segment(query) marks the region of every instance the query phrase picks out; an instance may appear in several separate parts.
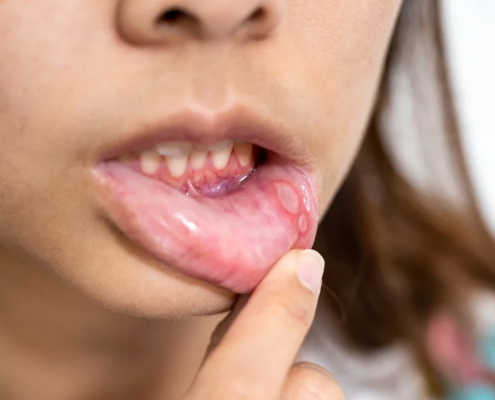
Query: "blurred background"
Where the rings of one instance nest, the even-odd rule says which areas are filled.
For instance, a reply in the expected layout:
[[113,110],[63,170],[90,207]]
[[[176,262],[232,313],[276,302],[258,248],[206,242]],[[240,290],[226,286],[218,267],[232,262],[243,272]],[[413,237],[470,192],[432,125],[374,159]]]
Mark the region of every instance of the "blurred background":
[[467,158],[482,210],[486,216],[492,230],[495,234],[495,0],[444,0],[443,4],[448,40],[448,48],[454,83],[454,87],[463,130],[463,140]]
[[[447,39],[447,54],[462,132],[463,146],[480,206],[495,236],[495,0],[441,0]],[[299,359],[312,361],[329,369],[338,379],[349,399],[370,400],[394,399],[415,400],[423,393],[424,378],[419,375],[407,349],[400,346],[393,346],[371,355],[354,352],[342,345],[324,311],[318,314],[313,330],[303,348]],[[395,141],[400,162],[415,183],[422,183],[422,179],[432,179],[433,186],[448,189],[448,179],[439,182],[438,175],[429,173],[430,164],[423,163],[412,140],[405,134],[400,141]],[[495,321],[495,299],[479,295],[472,304],[478,318],[488,321],[487,326]],[[392,125],[392,132],[406,132],[403,115],[399,113],[398,125]],[[427,147],[438,145],[427,140]],[[480,399],[493,397],[475,397]],[[407,115],[407,102],[405,108]]]

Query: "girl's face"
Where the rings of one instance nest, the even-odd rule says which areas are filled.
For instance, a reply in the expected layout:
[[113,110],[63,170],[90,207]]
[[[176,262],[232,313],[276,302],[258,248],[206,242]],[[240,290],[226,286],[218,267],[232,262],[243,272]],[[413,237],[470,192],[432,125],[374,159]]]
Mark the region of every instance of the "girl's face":
[[[268,188],[264,193],[262,184],[290,178],[289,164],[298,165],[293,180],[276,193],[287,210],[292,211],[291,183],[303,181],[316,190],[310,202],[323,215],[356,154],[372,107],[381,69],[401,0],[46,0],[42,1],[2,0],[0,10],[0,266],[7,260],[27,271],[34,268],[62,277],[91,298],[126,312],[158,317],[219,312],[232,304],[232,292],[203,281],[200,269],[212,260],[220,260],[217,272],[213,264],[206,267],[210,282],[225,283],[222,287],[247,291],[249,282],[220,263],[262,263],[282,255],[269,250],[282,248],[284,235],[296,224],[301,231],[311,230],[311,218],[281,215],[271,221],[275,213]],[[252,181],[232,194],[212,190],[220,178],[238,185],[245,175]],[[186,196],[182,188],[200,175],[202,191],[208,185],[208,196]],[[262,161],[249,158],[249,142],[270,150]],[[164,147],[162,154],[169,154],[167,163],[156,152],[140,150],[173,140],[181,145]],[[226,139],[240,139],[230,157],[225,159]],[[213,155],[199,145],[221,142],[224,147]],[[118,155],[124,168],[107,168]],[[197,147],[184,165],[185,147]],[[274,236],[273,242],[256,236],[260,232]],[[310,234],[298,244],[311,244]],[[250,170],[253,162],[260,163],[255,173]],[[252,275],[261,273],[251,264]]]

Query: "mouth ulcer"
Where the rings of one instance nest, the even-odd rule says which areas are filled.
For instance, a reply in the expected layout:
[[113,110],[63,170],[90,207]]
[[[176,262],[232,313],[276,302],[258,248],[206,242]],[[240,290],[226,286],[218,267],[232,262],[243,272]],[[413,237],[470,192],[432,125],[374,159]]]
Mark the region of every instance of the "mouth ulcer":
[[238,293],[251,292],[266,274],[275,261],[292,248],[311,248],[316,233],[318,210],[314,177],[277,154],[246,142],[223,141],[207,145],[184,142],[165,142],[100,163],[94,171],[106,194],[108,216],[129,239],[159,260],[185,274],[223,287]]
[[119,158],[120,162],[137,172],[164,183],[188,195],[194,196],[217,197],[228,194],[239,189],[250,180],[258,164],[263,158],[263,149],[246,142],[235,142],[227,140],[209,145],[193,145],[187,142],[175,142],[160,144],[148,149],[138,152],[127,154]]

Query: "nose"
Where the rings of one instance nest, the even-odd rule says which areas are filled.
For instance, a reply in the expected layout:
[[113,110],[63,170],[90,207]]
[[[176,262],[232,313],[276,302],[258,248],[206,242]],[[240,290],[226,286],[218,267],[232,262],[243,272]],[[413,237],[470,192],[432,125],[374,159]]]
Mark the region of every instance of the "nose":
[[184,42],[188,40],[204,40],[234,38],[245,40],[259,40],[268,37],[281,21],[287,0],[120,0],[117,18],[119,33],[128,41],[137,44],[174,44]]

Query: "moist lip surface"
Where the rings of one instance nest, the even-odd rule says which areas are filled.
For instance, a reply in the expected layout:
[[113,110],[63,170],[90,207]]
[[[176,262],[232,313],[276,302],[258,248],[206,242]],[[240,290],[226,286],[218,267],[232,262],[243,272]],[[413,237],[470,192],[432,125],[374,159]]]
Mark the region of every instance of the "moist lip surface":
[[262,279],[276,260],[289,250],[295,248],[310,248],[313,243],[317,226],[317,201],[314,195],[314,180],[301,170],[274,154],[259,166],[236,190],[228,190],[212,196],[191,195],[152,176],[143,175],[130,165],[113,160],[100,163],[95,170],[98,180],[103,187],[109,216],[128,238],[159,260],[182,273],[220,286],[237,293],[247,293],[252,291]]

